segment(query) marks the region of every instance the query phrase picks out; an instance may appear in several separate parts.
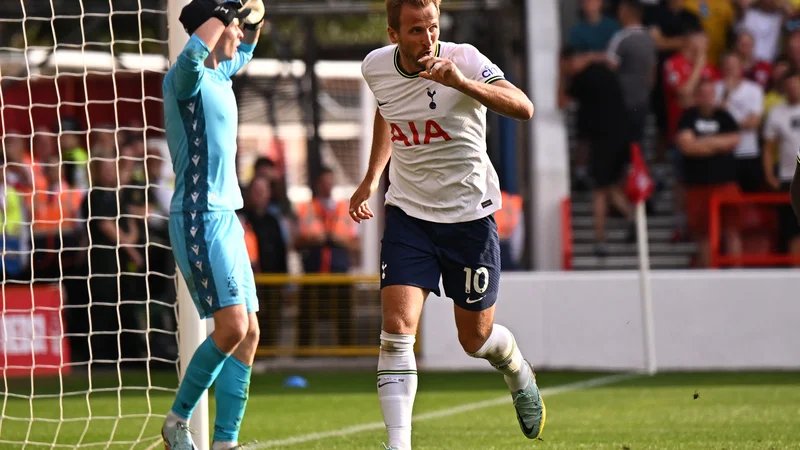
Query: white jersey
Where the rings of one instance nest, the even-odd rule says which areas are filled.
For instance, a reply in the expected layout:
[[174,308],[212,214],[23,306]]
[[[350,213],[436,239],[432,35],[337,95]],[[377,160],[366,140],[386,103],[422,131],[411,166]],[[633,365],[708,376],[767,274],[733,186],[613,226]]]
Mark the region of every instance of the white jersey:
[[770,141],[779,141],[780,156],[779,163],[779,179],[784,182],[791,181],[793,177],[796,164],[800,163],[800,105],[781,104],[773,108],[768,115],[763,132],[765,140]]
[[[476,100],[454,89],[403,71],[399,61],[399,52],[395,44],[371,51],[362,64],[362,73],[377,101],[380,112],[390,127],[392,153],[389,175],[390,184],[386,197],[386,204],[397,206],[410,216],[437,223],[454,223],[475,220],[489,215],[502,207],[498,176],[488,157],[486,142],[486,107]],[[489,83],[504,79],[502,71],[471,45],[440,42],[436,45],[435,55],[452,61],[468,79]]]
[[[742,122],[752,115],[762,116],[764,112],[764,95],[763,88],[757,83],[747,80],[742,80],[736,88],[727,94],[727,110],[738,124]],[[760,147],[756,130],[740,130],[740,141],[734,151],[734,156],[738,159],[751,159],[760,156]],[[724,100],[726,87],[724,81],[718,81],[716,87],[717,103],[720,104]]]

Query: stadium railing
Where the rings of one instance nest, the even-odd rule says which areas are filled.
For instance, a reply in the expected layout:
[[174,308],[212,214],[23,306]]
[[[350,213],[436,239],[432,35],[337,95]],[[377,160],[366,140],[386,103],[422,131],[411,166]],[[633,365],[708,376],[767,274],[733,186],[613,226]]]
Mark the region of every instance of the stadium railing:
[[[788,193],[760,193],[756,194],[741,194],[734,196],[724,196],[716,195],[712,196],[709,206],[709,222],[710,264],[712,268],[731,267],[767,267],[800,265],[800,257],[782,253],[776,252],[779,226],[779,216],[778,207],[790,204],[790,197]],[[724,255],[722,248],[722,225],[721,216],[722,210],[727,207],[733,207],[738,208],[738,220],[745,244],[741,255]],[[746,247],[755,247],[754,251]],[[748,246],[748,241],[755,244]]]
[[258,314],[262,337],[257,352],[257,357],[353,357],[378,355],[381,324],[380,280],[379,275],[322,274],[288,275],[278,274],[256,274],[255,279],[261,308]]

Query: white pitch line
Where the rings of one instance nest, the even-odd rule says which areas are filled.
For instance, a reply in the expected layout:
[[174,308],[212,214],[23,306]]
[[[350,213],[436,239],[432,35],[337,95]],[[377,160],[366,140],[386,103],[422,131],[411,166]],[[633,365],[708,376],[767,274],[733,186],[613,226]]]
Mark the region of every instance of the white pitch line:
[[[366,431],[384,430],[385,426],[383,422],[371,422],[335,430],[305,434],[278,440],[273,440],[251,444],[250,448],[261,449],[292,445],[330,438],[342,437]],[[617,374],[608,376],[599,377],[577,382],[541,389],[542,396],[549,396],[611,384],[638,377],[638,374]],[[415,422],[426,421],[450,416],[483,408],[510,403],[510,395],[479,402],[471,403],[415,415],[411,421]]]

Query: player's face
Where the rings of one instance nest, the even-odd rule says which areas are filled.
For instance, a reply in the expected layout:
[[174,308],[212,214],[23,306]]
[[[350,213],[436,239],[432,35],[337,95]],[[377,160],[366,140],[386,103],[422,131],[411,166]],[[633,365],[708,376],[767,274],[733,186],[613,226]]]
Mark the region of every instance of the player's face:
[[421,57],[434,55],[435,47],[439,37],[439,11],[433,3],[423,8],[419,8],[404,3],[401,10],[400,19],[400,30],[389,29],[390,38],[392,43],[398,44],[400,53],[407,66],[413,66],[420,70],[425,68],[418,61]]
[[219,40],[217,44],[218,53],[217,57],[219,61],[231,60],[235,54],[236,50],[240,44],[244,34],[243,33],[236,20],[226,28]]

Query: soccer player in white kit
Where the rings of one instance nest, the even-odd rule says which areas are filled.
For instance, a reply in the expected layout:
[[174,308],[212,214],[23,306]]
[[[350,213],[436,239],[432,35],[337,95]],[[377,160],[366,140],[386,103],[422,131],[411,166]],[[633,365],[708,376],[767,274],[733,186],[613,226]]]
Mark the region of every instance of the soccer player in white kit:
[[378,186],[380,177],[391,156],[390,186],[386,196],[386,221],[381,252],[381,292],[383,317],[377,388],[391,450],[411,450],[411,417],[417,385],[416,361],[413,349],[422,306],[430,291],[439,295],[440,276],[446,294],[454,300],[459,342],[470,356],[485,359],[504,375],[516,409],[518,422],[526,438],[539,438],[545,422],[545,409],[531,365],[524,360],[509,329],[493,323],[500,276],[499,239],[493,213],[502,207],[498,178],[486,152],[486,109],[520,120],[530,120],[534,107],[526,95],[505,79],[502,71],[471,45],[439,42],[439,0],[386,0],[388,31],[392,44],[371,52],[362,63],[362,73],[377,101],[371,155],[366,176],[350,200],[351,217],[357,222],[374,217],[367,202]]

